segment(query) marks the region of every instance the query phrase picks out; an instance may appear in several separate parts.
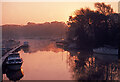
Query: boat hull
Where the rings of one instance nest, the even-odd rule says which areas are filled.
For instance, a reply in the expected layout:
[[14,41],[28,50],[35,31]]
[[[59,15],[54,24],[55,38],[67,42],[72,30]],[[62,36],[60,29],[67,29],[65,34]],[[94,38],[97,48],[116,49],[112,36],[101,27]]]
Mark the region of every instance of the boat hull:
[[20,70],[21,68],[22,63],[18,64],[7,64],[7,68],[11,70]]

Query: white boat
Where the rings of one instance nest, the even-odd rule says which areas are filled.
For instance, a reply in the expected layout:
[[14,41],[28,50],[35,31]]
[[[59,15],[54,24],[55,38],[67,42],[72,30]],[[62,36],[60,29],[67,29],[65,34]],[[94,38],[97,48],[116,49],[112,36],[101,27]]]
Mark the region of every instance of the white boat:
[[23,45],[23,47],[28,47],[29,45],[29,44],[26,40]]
[[19,53],[17,52],[13,52],[15,53],[9,53],[9,56],[15,55],[19,56]]
[[101,47],[99,48],[93,49],[93,52],[99,54],[107,54],[114,55],[118,55],[118,49],[106,47]]
[[21,69],[21,66],[23,62],[22,57],[21,59],[19,55],[12,55],[8,57],[6,61],[6,66],[7,64],[8,69],[13,70],[17,70]]

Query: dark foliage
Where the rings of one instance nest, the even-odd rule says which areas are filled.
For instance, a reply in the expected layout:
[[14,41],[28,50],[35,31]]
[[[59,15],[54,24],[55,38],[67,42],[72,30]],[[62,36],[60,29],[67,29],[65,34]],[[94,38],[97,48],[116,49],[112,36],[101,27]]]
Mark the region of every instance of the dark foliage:
[[89,9],[89,8],[77,10],[75,11],[75,15],[74,17],[70,16],[69,18],[68,25],[69,26],[67,34],[67,40],[70,44],[72,43],[76,43],[80,49],[84,49],[91,48],[100,47],[105,45],[109,45],[114,47],[118,47],[118,45],[120,41],[120,14],[116,13],[113,13],[113,10],[110,5],[106,5],[103,3],[95,3],[95,7],[98,9],[95,11]]

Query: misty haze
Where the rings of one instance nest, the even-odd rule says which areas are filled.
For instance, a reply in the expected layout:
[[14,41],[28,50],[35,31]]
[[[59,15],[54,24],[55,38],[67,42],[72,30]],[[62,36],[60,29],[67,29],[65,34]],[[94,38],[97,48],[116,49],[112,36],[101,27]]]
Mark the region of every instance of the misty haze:
[[118,11],[118,2],[38,2],[29,2],[31,3],[25,2],[3,2],[2,9],[2,26],[1,24],[2,30],[2,44],[0,57],[2,65],[2,72],[0,80],[3,81],[7,80],[10,81],[34,80],[69,80],[76,81],[81,80],[79,81],[86,80],[109,80],[114,81],[112,80],[118,81],[120,80],[119,71],[119,65],[120,61],[119,57],[120,39],[120,14]]
[[52,38],[56,37],[60,38],[65,36],[65,33],[67,29],[67,25],[63,22],[59,22],[55,21],[53,22],[49,22],[37,24],[30,22],[27,23],[27,25],[3,25],[2,28],[3,26],[2,31],[3,39],[12,39],[27,38],[50,38],[54,37]]

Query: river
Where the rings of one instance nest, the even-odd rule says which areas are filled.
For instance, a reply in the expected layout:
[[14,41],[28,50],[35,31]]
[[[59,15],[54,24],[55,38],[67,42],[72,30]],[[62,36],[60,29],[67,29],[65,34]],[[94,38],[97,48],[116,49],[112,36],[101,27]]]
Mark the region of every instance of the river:
[[83,51],[64,51],[63,49],[56,47],[55,41],[51,41],[50,39],[20,39],[20,42],[23,43],[24,41],[28,41],[30,46],[28,47],[30,48],[24,48],[19,51],[20,55],[21,58],[22,56],[23,61],[24,61],[22,65],[21,70],[17,71],[10,71],[5,74],[3,74],[3,79],[6,80],[12,80],[16,79],[23,80],[117,80],[119,79],[118,72],[118,57],[116,56],[96,54],[91,53]]

